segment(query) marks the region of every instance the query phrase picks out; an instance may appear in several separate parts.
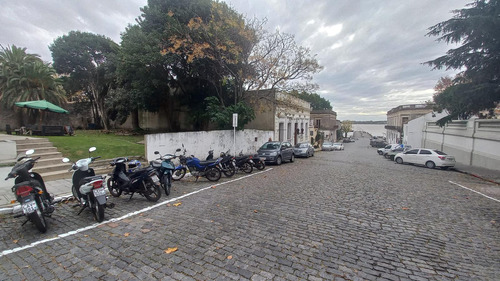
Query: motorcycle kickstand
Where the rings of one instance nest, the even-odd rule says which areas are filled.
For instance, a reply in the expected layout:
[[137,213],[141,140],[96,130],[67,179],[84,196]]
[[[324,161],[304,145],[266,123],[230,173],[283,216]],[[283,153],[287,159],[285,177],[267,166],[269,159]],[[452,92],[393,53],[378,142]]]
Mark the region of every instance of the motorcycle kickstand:
[[80,215],[84,209],[88,208],[87,207],[85,204],[83,207],[81,207],[80,211],[76,214],[79,215]]
[[134,192],[132,192],[128,200],[129,202],[131,200],[134,194]]
[[24,226],[29,220],[28,218],[23,224],[22,222],[22,226]]

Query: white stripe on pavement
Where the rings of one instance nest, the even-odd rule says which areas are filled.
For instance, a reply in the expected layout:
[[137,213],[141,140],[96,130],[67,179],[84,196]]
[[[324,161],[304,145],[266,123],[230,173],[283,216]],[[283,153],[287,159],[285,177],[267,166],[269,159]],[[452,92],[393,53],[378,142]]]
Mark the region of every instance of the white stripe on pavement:
[[459,184],[452,181],[448,181],[451,183],[458,186],[468,190],[474,192],[487,198],[497,202],[500,202],[500,200],[494,198],[481,193],[472,189]]
[[96,223],[92,225],[72,231],[66,233],[60,234],[55,237],[37,241],[25,246],[3,251],[0,253],[0,257],[1,257],[17,252],[27,249],[32,248],[38,245],[43,244],[63,238],[71,236],[79,233],[85,231],[95,228],[108,223],[120,221],[125,219],[151,210],[167,204],[198,193],[211,188],[215,186],[218,186],[234,182],[256,175],[272,170],[274,168],[268,168],[268,169],[255,173],[250,174],[242,177],[225,182],[212,185],[184,195],[159,203],[125,215],[121,217],[108,220],[100,223]]

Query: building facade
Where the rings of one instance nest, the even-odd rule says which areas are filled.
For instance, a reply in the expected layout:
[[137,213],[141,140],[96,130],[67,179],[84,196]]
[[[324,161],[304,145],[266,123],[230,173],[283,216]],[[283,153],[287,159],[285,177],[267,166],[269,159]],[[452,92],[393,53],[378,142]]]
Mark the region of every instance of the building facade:
[[310,135],[315,135],[319,132],[323,134],[325,141],[330,141],[334,142],[337,141],[337,131],[339,128],[339,123],[337,119],[337,113],[331,110],[312,110],[310,116],[310,128],[312,128],[314,133]]
[[388,143],[402,143],[404,136],[403,129],[404,125],[410,121],[426,114],[432,112],[433,104],[411,104],[409,105],[401,105],[392,109],[387,112],[387,125],[384,127],[387,131],[386,138]]
[[293,144],[301,142],[309,142],[309,128],[311,107],[309,103],[286,93],[281,93],[274,90],[262,90],[256,91],[246,92],[245,102],[254,109],[256,118],[244,126],[245,129],[270,130],[274,132],[272,140],[279,141],[287,141]]

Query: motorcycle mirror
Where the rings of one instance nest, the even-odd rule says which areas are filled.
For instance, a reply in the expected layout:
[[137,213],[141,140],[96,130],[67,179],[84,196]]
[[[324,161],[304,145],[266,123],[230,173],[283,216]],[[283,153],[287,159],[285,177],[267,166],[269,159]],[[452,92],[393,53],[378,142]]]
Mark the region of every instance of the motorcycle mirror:
[[63,157],[62,162],[67,163],[71,161],[67,158],[64,158]]
[[33,149],[29,149],[31,150],[27,150],[25,153],[26,155],[30,155],[34,153],[36,151]]
[[155,151],[154,154],[160,154],[159,151]]
[[96,150],[96,147],[90,147],[89,150],[89,152],[92,152]]
[[182,150],[179,148],[175,150],[177,151],[175,152],[180,152]]

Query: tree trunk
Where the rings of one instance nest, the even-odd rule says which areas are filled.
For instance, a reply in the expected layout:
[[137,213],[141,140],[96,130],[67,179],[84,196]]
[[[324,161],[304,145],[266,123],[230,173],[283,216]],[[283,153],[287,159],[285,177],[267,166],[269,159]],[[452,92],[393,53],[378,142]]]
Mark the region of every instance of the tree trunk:
[[132,126],[134,130],[139,130],[141,129],[139,123],[139,114],[138,109],[135,109],[131,111],[131,116]]

